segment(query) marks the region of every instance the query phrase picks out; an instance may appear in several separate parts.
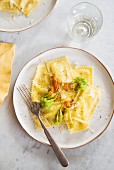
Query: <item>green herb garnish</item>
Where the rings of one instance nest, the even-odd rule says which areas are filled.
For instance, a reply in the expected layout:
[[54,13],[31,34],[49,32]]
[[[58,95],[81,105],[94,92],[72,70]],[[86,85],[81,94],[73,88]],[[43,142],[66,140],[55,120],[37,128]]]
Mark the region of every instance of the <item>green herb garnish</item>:
[[61,124],[63,120],[63,114],[61,108],[60,108],[57,113],[55,117],[54,125],[55,124],[57,126]]
[[88,85],[88,83],[87,79],[79,77],[78,77],[74,79],[72,83],[76,83],[77,85],[76,86],[76,90],[77,90],[81,91],[86,89]]
[[49,94],[45,94],[47,95],[42,96],[41,101],[41,106],[46,109],[50,109],[54,102],[55,98],[56,95],[52,96],[49,95]]

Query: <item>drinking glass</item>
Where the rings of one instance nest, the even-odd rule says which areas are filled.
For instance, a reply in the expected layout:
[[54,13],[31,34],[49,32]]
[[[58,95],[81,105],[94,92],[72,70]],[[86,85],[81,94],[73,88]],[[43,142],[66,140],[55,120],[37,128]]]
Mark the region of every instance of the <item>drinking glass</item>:
[[87,2],[82,2],[84,3],[80,3],[72,7],[70,13],[67,18],[67,22],[69,34],[69,36],[73,39],[78,42],[84,42],[89,40],[94,36],[97,34],[101,27],[103,22],[103,19],[101,11],[96,6],[92,4]]

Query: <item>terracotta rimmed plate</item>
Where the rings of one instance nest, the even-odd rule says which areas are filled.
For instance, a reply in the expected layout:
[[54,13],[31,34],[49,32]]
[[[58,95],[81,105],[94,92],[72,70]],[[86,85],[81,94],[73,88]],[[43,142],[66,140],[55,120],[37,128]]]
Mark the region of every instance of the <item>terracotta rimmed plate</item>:
[[30,88],[31,86],[31,82],[32,80],[37,67],[37,65],[42,63],[42,61],[45,61],[53,59],[66,55],[69,59],[71,64],[74,64],[78,62],[79,65],[86,65],[94,67],[94,74],[93,78],[94,84],[95,86],[99,86],[102,90],[102,97],[97,107],[90,123],[90,129],[88,130],[72,134],[69,133],[68,130],[63,128],[61,133],[61,131],[59,127],[54,128],[50,128],[49,130],[61,148],[73,148],[82,146],[94,140],[103,133],[108,126],[112,118],[113,114],[114,98],[114,94],[113,81],[110,74],[109,73],[105,66],[95,57],[87,52],[80,49],[73,48],[69,47],[62,47],[58,48],[57,48],[49,50],[37,56],[27,63],[20,73],[15,84],[13,96],[13,101],[16,114],[17,117],[20,123],[26,132],[33,138],[40,142],[45,144],[49,144],[49,143],[43,132],[44,131],[36,131],[28,109],[22,98],[16,88],[21,84],[24,84]]
[[58,0],[42,0],[42,2],[40,4],[32,14],[28,17],[24,16],[26,15],[21,14],[21,13],[17,15],[18,14],[7,13],[9,12],[4,12],[0,11],[0,31],[9,32],[18,32],[23,31],[32,27],[39,23],[51,12],[55,5],[57,1]]

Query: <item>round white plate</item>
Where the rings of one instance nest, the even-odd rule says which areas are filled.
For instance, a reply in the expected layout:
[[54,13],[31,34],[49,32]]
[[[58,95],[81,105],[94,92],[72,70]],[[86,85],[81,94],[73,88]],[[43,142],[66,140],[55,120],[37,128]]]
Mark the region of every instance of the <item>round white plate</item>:
[[109,124],[112,118],[113,113],[114,95],[113,81],[108,71],[102,63],[96,58],[92,55],[82,50],[68,47],[61,47],[63,48],[58,48],[52,49],[41,54],[37,56],[27,63],[20,73],[18,77],[14,88],[13,101],[16,114],[17,117],[20,123],[26,132],[32,137],[38,141],[45,144],[49,144],[49,143],[43,131],[36,131],[28,109],[26,105],[18,91],[17,88],[19,85],[24,84],[30,88],[31,86],[31,82],[32,80],[38,64],[41,64],[43,60],[44,61],[51,60],[66,55],[70,61],[72,65],[77,62],[78,62],[79,65],[86,65],[94,67],[94,73],[93,78],[94,84],[97,88],[98,85],[102,90],[102,97],[99,103],[91,120],[90,125],[90,129],[85,131],[77,132],[79,133],[70,134],[68,130],[64,128],[62,132],[61,132],[59,127],[53,128],[49,128],[49,130],[52,135],[61,148],[72,148],[81,146],[86,144],[92,141],[98,137],[101,133],[103,133]]
[[17,15],[18,14],[14,14],[6,12],[0,11],[0,31],[12,32],[23,31],[30,28],[34,26],[44,19],[51,11],[54,7],[57,1],[58,0],[42,0],[42,2],[40,4],[31,15],[27,17],[21,13]]

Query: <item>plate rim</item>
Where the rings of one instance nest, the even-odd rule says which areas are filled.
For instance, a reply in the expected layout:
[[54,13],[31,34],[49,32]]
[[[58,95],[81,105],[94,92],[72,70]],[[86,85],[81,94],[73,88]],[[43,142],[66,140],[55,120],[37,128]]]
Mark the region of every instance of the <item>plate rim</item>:
[[53,6],[50,11],[45,15],[47,16],[45,16],[39,21],[32,25],[25,28],[22,28],[14,30],[9,30],[1,29],[0,27],[0,31],[3,32],[7,32],[12,33],[25,31],[30,29],[34,27],[39,24],[41,23],[39,22],[42,22],[52,11],[55,7],[57,3],[58,0],[55,0],[55,2]]
[[[20,71],[15,81],[14,87],[13,90],[13,103],[14,109],[16,116],[17,119],[22,128],[30,137],[36,141],[41,143],[42,144],[47,145],[45,146],[50,146],[51,148],[51,145],[43,141],[38,140],[31,136],[24,128],[20,122],[18,118],[15,110],[14,101],[14,91],[17,80],[21,72],[27,64],[33,60],[35,58],[41,55],[42,54],[46,53],[46,52],[58,49],[68,48],[69,49],[79,50],[84,52],[88,54],[93,58],[94,58],[101,64],[108,74],[112,82],[113,85],[114,83],[114,82],[111,74],[107,68],[97,57],[90,53],[82,49],[68,46],[59,46],[61,47],[57,47],[51,48],[40,53],[35,56],[26,63]],[[68,149],[72,149],[79,148],[88,144],[94,141],[105,132],[109,125],[114,115],[114,107],[113,109],[113,113],[112,111],[111,117],[106,127],[95,137],[89,141],[79,146],[69,147],[61,147],[61,148],[66,150]]]

